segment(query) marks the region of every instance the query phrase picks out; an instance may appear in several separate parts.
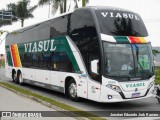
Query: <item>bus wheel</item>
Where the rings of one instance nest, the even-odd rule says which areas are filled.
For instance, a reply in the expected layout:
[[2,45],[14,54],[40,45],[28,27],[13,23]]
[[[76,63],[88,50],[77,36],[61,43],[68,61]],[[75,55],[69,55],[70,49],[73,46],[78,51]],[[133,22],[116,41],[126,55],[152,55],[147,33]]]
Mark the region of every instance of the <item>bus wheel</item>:
[[76,83],[74,79],[73,79],[71,80],[70,81],[68,87],[68,94],[71,100],[72,99],[74,101],[78,101],[79,99],[77,96],[77,87]]
[[18,74],[13,75],[15,76],[15,79],[14,80],[16,84],[19,84]]
[[12,78],[13,82],[16,82],[16,72],[14,70],[12,73]]
[[160,102],[160,87],[158,87],[157,90],[157,96],[159,97],[157,97],[159,104]]
[[20,72],[17,77],[17,79],[20,85],[21,85],[25,84],[23,82],[22,74]]

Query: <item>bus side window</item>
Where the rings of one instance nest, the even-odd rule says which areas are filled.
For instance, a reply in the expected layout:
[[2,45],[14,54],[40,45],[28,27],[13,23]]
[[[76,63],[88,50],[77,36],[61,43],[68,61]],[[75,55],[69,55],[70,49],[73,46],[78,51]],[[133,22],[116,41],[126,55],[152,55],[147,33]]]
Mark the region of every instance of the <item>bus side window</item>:
[[99,44],[98,37],[95,24],[92,13],[90,11],[86,10],[78,10],[71,14],[71,15],[68,21],[68,34],[69,36],[73,41],[78,48],[81,54],[86,67],[87,71],[92,79],[97,81],[100,82],[100,76],[99,78],[92,76],[92,74],[90,70],[90,65],[91,60],[93,60],[92,56],[96,56],[96,59],[101,59],[99,58],[100,54],[100,48]]
[[60,36],[65,36],[67,33],[67,26],[68,20],[67,15],[62,17],[57,18],[53,21],[50,23],[50,38],[52,38]]
[[72,63],[71,62],[67,54],[68,53],[62,52],[53,52],[51,58],[51,69],[55,71],[70,72],[74,72]]

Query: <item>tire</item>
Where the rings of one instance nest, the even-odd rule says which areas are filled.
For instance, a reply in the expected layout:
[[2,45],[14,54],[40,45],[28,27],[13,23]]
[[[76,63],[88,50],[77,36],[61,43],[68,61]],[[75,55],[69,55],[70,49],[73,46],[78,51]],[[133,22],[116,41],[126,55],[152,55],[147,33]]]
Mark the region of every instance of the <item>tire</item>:
[[[157,90],[157,96],[159,96],[160,97],[160,90]],[[159,104],[160,102],[160,98],[158,98],[157,97]]]
[[79,97],[77,97],[77,87],[76,83],[74,79],[71,79],[68,86],[68,95],[71,100],[75,101],[79,101]]
[[23,82],[22,74],[20,72],[17,77],[17,80],[20,85],[21,85],[25,84]]
[[16,72],[12,72],[12,78],[13,82],[16,82]]
[[15,81],[16,84],[19,84],[18,73],[17,76],[14,81]]

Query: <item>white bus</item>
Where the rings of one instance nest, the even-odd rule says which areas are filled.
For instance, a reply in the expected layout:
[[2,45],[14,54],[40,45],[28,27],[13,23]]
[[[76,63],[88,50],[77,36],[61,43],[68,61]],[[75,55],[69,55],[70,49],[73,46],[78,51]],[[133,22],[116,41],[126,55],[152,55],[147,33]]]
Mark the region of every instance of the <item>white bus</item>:
[[145,26],[140,16],[136,13],[122,9],[110,7],[87,7],[85,8],[81,8],[74,11],[35,25],[25,28],[16,31],[17,35],[8,34],[6,38],[6,52],[7,56],[6,65],[6,76],[13,79],[13,82],[21,84],[26,83],[61,92],[69,96],[72,100],[76,101],[80,98],[88,99],[99,102],[117,102],[141,99],[144,98],[151,97],[154,89],[154,81],[155,79],[151,43],[147,39],[148,34]]

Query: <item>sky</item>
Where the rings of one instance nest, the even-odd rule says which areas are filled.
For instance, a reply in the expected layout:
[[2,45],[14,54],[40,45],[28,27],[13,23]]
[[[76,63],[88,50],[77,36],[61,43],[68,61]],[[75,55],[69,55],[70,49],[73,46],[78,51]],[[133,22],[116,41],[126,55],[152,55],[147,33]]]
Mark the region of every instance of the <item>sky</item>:
[[[149,36],[148,38],[151,42],[152,46],[159,46],[160,48],[160,13],[159,15],[160,7],[160,0],[89,0],[90,2],[86,5],[89,6],[109,6],[122,8],[126,9],[139,13],[142,18],[143,19],[149,34]],[[28,19],[24,21],[24,27],[29,26],[48,19],[49,7],[49,5],[45,5],[47,6],[39,7],[33,12],[34,18],[32,19]],[[14,23],[13,24],[8,26],[2,27],[0,29],[1,30],[13,31],[21,28],[21,24],[19,20],[18,22]],[[7,4],[12,3],[16,3],[20,0],[0,0],[0,10],[3,9],[5,9]],[[5,42],[3,41],[1,45],[0,43],[0,54],[3,53],[5,53],[4,46],[5,46]],[[30,0],[30,6],[36,5],[38,2],[38,0]],[[3,36],[0,36],[0,40],[5,39],[5,38],[4,34]],[[68,0],[68,4],[73,2],[73,0]],[[53,16],[50,12],[50,18],[54,17],[54,14]],[[81,2],[80,0],[79,5],[81,8]],[[58,15],[59,13],[58,11],[55,15],[55,16]],[[71,9],[73,7],[72,5]]]

